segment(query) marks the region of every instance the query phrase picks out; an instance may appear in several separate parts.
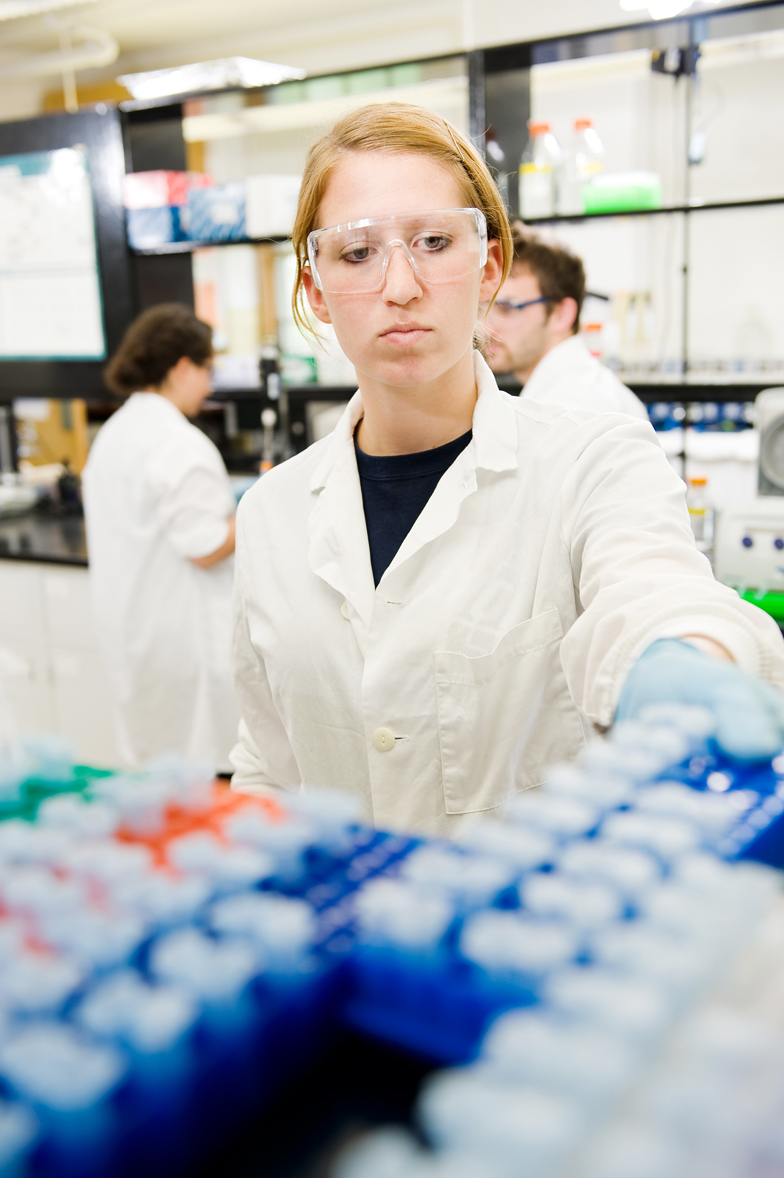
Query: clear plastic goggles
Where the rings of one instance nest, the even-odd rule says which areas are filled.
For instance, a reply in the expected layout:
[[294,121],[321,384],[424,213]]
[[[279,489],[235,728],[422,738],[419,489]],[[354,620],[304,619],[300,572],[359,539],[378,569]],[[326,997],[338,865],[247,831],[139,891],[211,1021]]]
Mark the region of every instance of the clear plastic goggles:
[[393,249],[400,249],[418,278],[428,284],[446,284],[480,270],[487,262],[487,228],[485,215],[475,207],[410,213],[380,218],[369,218],[310,232],[307,240],[308,260],[316,287],[324,293],[341,294],[359,294],[379,291],[384,284]]

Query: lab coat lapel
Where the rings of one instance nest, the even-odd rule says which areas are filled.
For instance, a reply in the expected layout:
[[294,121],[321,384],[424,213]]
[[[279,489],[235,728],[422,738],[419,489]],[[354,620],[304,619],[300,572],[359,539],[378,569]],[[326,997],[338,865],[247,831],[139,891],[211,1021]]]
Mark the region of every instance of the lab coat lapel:
[[493,374],[477,351],[474,355],[474,367],[478,390],[478,396],[472,423],[473,439],[444,474],[385,573],[385,577],[418,552],[422,547],[445,533],[456,524],[463,501],[477,490],[477,469],[500,472],[517,469],[517,432],[514,408],[499,391]]
[[308,523],[309,537],[308,561],[312,572],[330,585],[350,603],[364,623],[369,626],[373,608],[375,592],[361,490],[354,449],[353,432],[362,415],[361,399],[358,392],[352,399],[334,432],[324,459],[314,474],[309,488],[316,499]]

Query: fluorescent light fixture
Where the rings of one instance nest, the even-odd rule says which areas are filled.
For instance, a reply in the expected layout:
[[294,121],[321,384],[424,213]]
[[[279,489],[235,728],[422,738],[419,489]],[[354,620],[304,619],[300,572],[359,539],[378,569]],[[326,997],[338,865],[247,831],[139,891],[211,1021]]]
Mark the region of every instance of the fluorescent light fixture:
[[117,79],[131,94],[136,99],[149,99],[237,87],[257,87],[277,84],[284,81],[303,79],[306,71],[297,68],[244,57],[227,58],[152,71],[121,75]]
[[[676,16],[688,9],[696,6],[694,0],[620,0],[620,5],[623,10],[629,12],[643,11],[647,9],[652,19],[659,20],[671,18]],[[700,7],[718,7],[726,0],[704,0]]]
[[96,1],[94,0],[0,0],[0,21],[4,21],[37,15],[66,8],[72,8]]

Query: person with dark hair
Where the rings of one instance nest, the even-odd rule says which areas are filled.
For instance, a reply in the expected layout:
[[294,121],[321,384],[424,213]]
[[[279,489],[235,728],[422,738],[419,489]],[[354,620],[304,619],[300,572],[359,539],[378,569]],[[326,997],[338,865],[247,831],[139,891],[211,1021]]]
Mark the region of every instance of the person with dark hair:
[[210,391],[212,332],[187,306],[167,303],[146,311],[133,322],[105,371],[106,385],[126,402],[102,427],[91,449],[83,479],[91,584],[98,634],[115,697],[119,747],[122,758],[134,767],[166,751],[210,758],[217,769],[226,769],[228,753],[236,738],[238,720],[232,687],[229,654],[234,541],[234,497],[223,461],[213,442],[187,419],[197,415]]
[[511,271],[488,314],[485,354],[493,373],[511,373],[523,384],[523,397],[565,408],[579,408],[602,413],[620,412],[647,420],[647,412],[642,402],[604,365],[592,355],[578,331],[585,290],[585,272],[581,259],[563,246],[549,244],[517,223],[513,227],[514,254]]

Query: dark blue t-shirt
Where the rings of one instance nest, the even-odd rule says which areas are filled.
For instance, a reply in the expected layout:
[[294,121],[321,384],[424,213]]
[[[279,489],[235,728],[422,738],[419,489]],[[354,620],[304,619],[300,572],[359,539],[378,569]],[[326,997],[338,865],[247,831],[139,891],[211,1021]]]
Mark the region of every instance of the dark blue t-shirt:
[[374,581],[376,586],[432,494],[441,477],[470,442],[473,434],[470,430],[462,436],[440,447],[419,453],[390,456],[371,456],[362,452],[355,440],[355,451],[361,486]]

